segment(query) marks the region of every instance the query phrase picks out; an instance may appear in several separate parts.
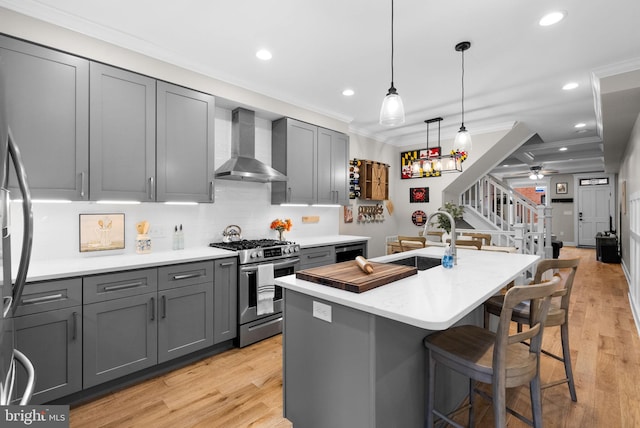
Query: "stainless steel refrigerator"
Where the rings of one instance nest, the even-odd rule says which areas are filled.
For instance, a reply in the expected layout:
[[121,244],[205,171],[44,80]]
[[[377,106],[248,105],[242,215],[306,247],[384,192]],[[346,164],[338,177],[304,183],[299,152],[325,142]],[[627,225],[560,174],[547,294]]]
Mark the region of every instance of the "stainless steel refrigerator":
[[[22,292],[25,285],[31,252],[33,233],[33,222],[30,191],[27,185],[27,179],[18,148],[12,136],[7,118],[6,91],[1,59],[0,57],[0,192],[1,258],[2,279],[0,285],[1,310],[0,317],[0,405],[10,405],[15,393],[18,397],[23,396],[18,404],[27,405],[33,392],[35,377],[33,366],[27,357],[15,348],[13,317],[21,298]],[[10,167],[15,169],[18,186],[22,195],[11,195],[14,201],[21,204],[23,217],[22,246],[18,260],[15,281],[12,272],[10,201],[8,187]],[[27,372],[28,379],[25,391],[14,391],[16,376],[16,364],[22,364]]]

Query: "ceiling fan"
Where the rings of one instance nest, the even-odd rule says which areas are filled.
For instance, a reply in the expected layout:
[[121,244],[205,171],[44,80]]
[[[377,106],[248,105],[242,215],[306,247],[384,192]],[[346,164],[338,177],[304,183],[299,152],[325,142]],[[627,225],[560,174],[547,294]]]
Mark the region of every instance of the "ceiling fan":
[[529,171],[524,171],[510,175],[509,177],[512,178],[527,177],[532,180],[540,180],[544,178],[544,176],[552,174],[557,174],[558,172],[557,170],[543,169],[543,165],[535,165],[529,167]]

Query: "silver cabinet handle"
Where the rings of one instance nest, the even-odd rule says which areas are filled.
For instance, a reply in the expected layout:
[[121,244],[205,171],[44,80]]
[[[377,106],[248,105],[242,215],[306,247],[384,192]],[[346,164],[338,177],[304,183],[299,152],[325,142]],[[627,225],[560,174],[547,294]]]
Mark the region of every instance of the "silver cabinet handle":
[[78,313],[77,312],[73,312],[72,316],[73,324],[73,329],[72,340],[74,340],[75,341],[77,337],[78,323],[77,321],[78,317]]
[[196,274],[189,274],[173,275],[173,280],[180,280],[200,277],[205,276],[199,273],[194,273]]
[[226,262],[224,263],[220,263],[219,266],[223,267],[232,266],[236,263],[232,262]]
[[212,201],[214,200],[214,183],[215,182],[211,181],[210,182],[209,200]]
[[83,199],[85,196],[85,171],[81,172],[81,188],[80,195]]
[[149,199],[152,200],[154,199],[154,177],[149,177]]
[[291,202],[292,187],[288,187],[286,198],[286,202]]
[[305,256],[309,259],[312,259],[325,257],[331,254],[328,251],[327,253],[315,255],[309,255]]
[[105,292],[106,292],[125,289],[139,287],[139,286],[143,286],[144,284],[141,280],[136,282],[123,284],[103,287]]
[[154,321],[155,319],[155,298],[153,297],[152,296],[150,300],[151,304],[151,321]]
[[162,304],[163,312],[162,317],[163,319],[166,318],[167,312],[167,302],[166,295],[163,295],[162,298]]
[[56,300],[63,298],[63,294],[61,293],[57,293],[59,294],[44,296],[27,299],[23,299],[21,303],[24,304],[32,304],[39,303]]

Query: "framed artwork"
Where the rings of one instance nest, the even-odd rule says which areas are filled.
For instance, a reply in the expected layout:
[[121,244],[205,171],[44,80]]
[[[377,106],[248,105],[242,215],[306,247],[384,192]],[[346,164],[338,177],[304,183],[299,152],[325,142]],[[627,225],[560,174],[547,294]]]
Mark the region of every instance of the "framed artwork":
[[429,202],[429,187],[417,187],[415,188],[410,188],[410,203],[422,203]]
[[621,181],[621,213],[624,215],[628,214],[627,213],[627,201],[626,203],[627,195],[626,196],[627,192],[626,180]]
[[568,192],[567,182],[559,182],[557,183],[556,184],[556,193],[559,194],[567,194]]
[[79,214],[79,227],[80,231],[79,236],[79,248],[80,252],[86,252],[110,250],[125,249],[125,217],[124,213],[106,213],[102,214]]

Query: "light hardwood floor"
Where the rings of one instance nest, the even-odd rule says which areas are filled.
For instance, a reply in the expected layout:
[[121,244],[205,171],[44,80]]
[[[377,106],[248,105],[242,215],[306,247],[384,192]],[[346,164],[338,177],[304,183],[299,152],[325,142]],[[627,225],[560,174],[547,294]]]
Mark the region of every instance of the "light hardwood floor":
[[[71,410],[71,428],[96,427],[167,427],[176,428],[199,427],[292,427],[291,423],[282,417],[282,337],[277,336],[246,348],[232,350],[112,394]],[[595,250],[565,248],[561,250],[561,258],[581,257],[572,297],[570,320],[570,336],[578,402],[571,402],[566,384],[543,390],[544,427],[640,427],[640,340],[629,307],[626,282],[620,265],[595,262]],[[530,407],[527,387],[507,391],[508,406],[528,415]],[[561,377],[563,373],[562,363],[544,356],[541,367],[543,382]],[[477,399],[477,427],[493,427],[493,415],[488,403]],[[561,353],[559,328],[547,330],[543,347]],[[528,426],[510,415],[507,426],[516,428]]]

